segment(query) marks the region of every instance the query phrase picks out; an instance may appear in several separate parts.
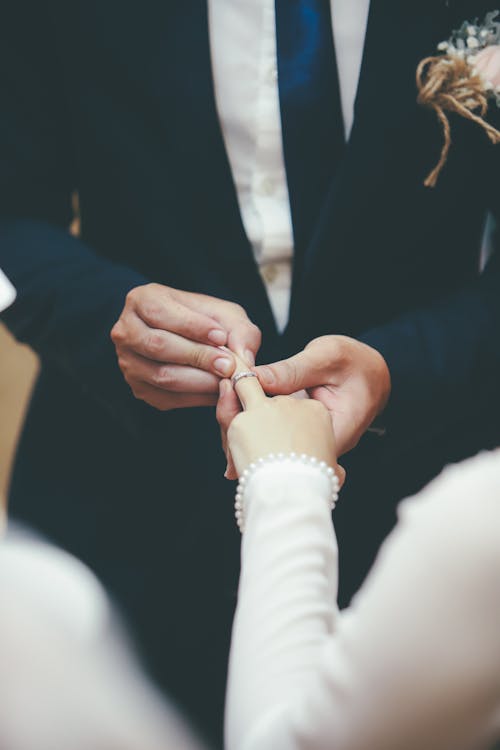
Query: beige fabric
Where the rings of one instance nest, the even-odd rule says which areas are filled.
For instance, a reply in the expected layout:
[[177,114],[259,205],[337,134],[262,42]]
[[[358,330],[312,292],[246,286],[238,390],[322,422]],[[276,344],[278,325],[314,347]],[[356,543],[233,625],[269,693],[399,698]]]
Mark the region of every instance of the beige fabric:
[[37,357],[28,347],[17,344],[4,327],[0,324],[0,502],[4,505],[13,456],[28,399],[37,373],[38,367]]

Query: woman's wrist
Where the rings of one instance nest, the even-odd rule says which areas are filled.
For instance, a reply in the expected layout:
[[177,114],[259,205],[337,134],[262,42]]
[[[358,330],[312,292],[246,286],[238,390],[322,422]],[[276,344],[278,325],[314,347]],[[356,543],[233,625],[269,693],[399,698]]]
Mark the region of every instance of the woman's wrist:
[[279,470],[283,472],[283,482],[290,478],[290,473],[297,470],[310,472],[325,483],[325,496],[331,510],[333,510],[338,499],[338,494],[340,486],[340,481],[334,469],[325,462],[304,454],[292,453],[287,454],[281,453],[268,455],[260,458],[243,472],[238,484],[235,500],[235,518],[240,531],[244,531],[247,512],[248,495],[259,476],[270,470]]

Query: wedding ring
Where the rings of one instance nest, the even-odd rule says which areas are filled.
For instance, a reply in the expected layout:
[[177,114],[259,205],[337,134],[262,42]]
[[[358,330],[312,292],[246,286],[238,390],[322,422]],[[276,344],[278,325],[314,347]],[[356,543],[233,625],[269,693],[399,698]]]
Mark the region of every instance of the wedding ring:
[[243,371],[233,376],[231,380],[232,381],[233,389],[239,381],[246,378],[256,377],[258,376],[254,373],[250,371]]

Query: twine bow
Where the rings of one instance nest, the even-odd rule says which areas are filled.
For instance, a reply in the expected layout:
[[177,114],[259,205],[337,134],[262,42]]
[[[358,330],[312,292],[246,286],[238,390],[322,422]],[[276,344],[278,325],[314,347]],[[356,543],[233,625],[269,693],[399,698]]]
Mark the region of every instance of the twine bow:
[[425,57],[420,63],[417,70],[418,103],[434,110],[443,129],[444,143],[438,164],[429,174],[424,183],[426,187],[435,187],[442,170],[447,161],[452,141],[450,123],[447,112],[456,113],[478,124],[485,131],[492,144],[500,144],[500,132],[484,119],[488,109],[488,93],[484,81],[480,76],[473,73],[470,64],[459,56],[448,56]]

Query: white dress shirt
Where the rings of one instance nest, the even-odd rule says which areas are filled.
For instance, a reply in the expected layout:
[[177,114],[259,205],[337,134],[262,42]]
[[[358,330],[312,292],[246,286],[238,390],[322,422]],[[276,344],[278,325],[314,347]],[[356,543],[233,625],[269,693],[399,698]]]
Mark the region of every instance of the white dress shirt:
[[14,288],[0,268],[0,312],[10,306],[14,300],[16,296],[16,292]]
[[[278,80],[274,0],[209,0],[211,55],[217,107],[238,198],[243,223],[264,281],[279,330],[283,331],[288,321],[293,257],[293,232],[283,152]],[[332,17],[345,130],[348,138],[353,122],[354,104],[362,57],[370,0],[332,0]]]
[[330,481],[317,468],[290,461],[264,465],[253,472],[245,488],[245,525],[239,593],[232,638],[226,711],[226,750],[484,750],[491,747],[500,733],[500,450],[449,468],[416,497],[400,504],[398,525],[384,544],[370,574],[348,610],[339,611],[335,603],[338,565],[336,540],[329,507]]

